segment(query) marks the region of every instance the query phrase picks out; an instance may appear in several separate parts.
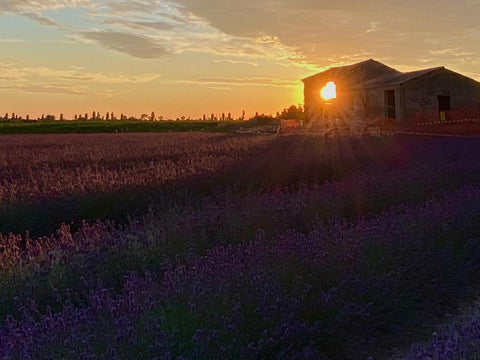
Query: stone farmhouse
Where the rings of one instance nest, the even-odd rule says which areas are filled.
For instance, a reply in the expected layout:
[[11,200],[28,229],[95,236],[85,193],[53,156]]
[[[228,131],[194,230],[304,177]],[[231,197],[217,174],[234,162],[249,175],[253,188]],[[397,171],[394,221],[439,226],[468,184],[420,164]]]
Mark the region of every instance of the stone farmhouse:
[[[447,121],[457,117],[480,116],[480,83],[470,78],[443,67],[438,67],[410,72],[401,72],[372,59],[352,65],[332,68],[321,73],[303,79],[304,85],[304,98],[308,123],[320,122],[330,119],[341,119],[345,120],[356,119],[369,122],[400,124],[412,123],[424,121]],[[335,87],[337,93],[326,98],[321,96],[326,86]]]

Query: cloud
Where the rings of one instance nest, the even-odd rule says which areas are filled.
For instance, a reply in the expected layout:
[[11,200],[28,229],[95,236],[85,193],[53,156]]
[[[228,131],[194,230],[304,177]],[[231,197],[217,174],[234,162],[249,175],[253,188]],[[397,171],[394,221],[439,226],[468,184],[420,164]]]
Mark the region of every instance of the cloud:
[[46,67],[32,66],[20,66],[14,63],[4,63],[0,62],[0,90],[16,91],[24,93],[41,94],[75,95],[76,96],[91,95],[110,98],[114,96],[120,90],[126,87],[115,87],[111,85],[125,85],[144,84],[152,82],[162,77],[162,74],[152,73],[131,74],[117,73],[112,73],[90,72],[81,67],[74,66],[64,69],[54,69]]
[[49,26],[57,26],[58,24],[52,19],[48,17],[44,16],[40,13],[36,11],[23,11],[18,14],[27,17],[41,24]]
[[263,35],[255,38],[241,37],[236,37],[216,32],[212,34],[207,31],[203,33],[190,33],[188,38],[175,43],[175,52],[179,54],[186,53],[200,53],[209,54],[222,58],[216,62],[244,63],[256,66],[259,60],[268,60],[284,66],[298,66],[310,68],[311,64],[306,61],[302,55],[297,52],[295,48],[286,46],[273,38],[268,39]]
[[0,15],[7,13],[15,14],[29,18],[43,25],[54,26],[58,25],[54,20],[42,14],[42,12],[49,10],[56,10],[68,8],[94,8],[98,6],[91,0],[1,0],[0,5]]
[[447,49],[435,50],[428,51],[433,55],[440,55],[451,54],[455,52],[457,50],[453,48],[445,48]]
[[221,91],[231,91],[232,89],[228,87],[213,86],[209,86],[206,88],[210,90]]
[[131,21],[123,19],[114,19],[112,20],[108,20],[103,24],[109,25],[129,27],[130,28],[140,30],[145,30],[149,29],[166,31],[174,29],[174,25],[165,21]]
[[260,77],[235,78],[223,77],[205,77],[189,80],[180,80],[176,82],[183,83],[191,84],[208,85],[220,85],[243,86],[255,86],[278,87],[296,87],[300,85],[299,80],[290,80]]
[[84,88],[80,88],[76,86],[69,84],[15,84],[8,86],[0,86],[0,90],[17,90],[22,92],[35,93],[63,94],[68,95],[87,95],[88,93]]
[[113,13],[123,15],[131,13],[151,13],[156,11],[161,5],[158,1],[154,0],[106,0],[105,3]]
[[0,44],[6,44],[17,43],[21,43],[25,41],[21,39],[7,38],[3,38],[5,39],[0,39]]
[[379,22],[370,22],[370,26],[368,30],[365,32],[369,33],[376,32],[378,29]]
[[214,59],[213,62],[216,63],[228,63],[237,65],[238,64],[244,64],[254,66],[259,66],[259,64],[258,62],[248,61],[237,60],[227,59]]
[[258,59],[266,59],[287,66],[302,66],[309,67],[310,65],[294,46],[286,46],[276,37],[261,33],[255,33],[255,36],[243,36],[227,33],[215,27],[205,18],[187,9],[179,3],[154,0],[138,0],[120,1],[106,0],[102,9],[89,14],[99,25],[97,31],[78,31],[75,36],[94,42],[107,48],[122,52],[132,56],[144,58],[153,58],[165,55],[192,54],[200,53],[223,57],[224,61],[256,63]]
[[460,48],[444,48],[446,49],[435,50],[431,50],[428,52],[432,55],[444,55],[463,56],[470,56],[475,54],[474,52],[470,52],[463,50]]
[[[31,18],[41,24],[54,25],[59,22],[64,30],[80,39],[89,41],[105,48],[143,59],[159,58],[167,55],[188,54],[206,54],[233,62],[258,63],[262,60],[285,66],[302,67],[313,71],[339,63],[347,63],[348,59],[339,59],[340,54],[349,54],[353,62],[358,60],[352,55],[360,53],[368,53],[379,60],[394,59],[396,64],[406,64],[433,57],[443,57],[447,64],[472,58],[480,51],[477,40],[480,28],[477,17],[480,7],[479,1],[458,2],[453,12],[451,3],[446,0],[412,0],[380,2],[373,0],[358,1],[346,0],[327,1],[323,0],[300,0],[296,1],[274,0],[244,0],[240,1],[218,0],[0,0],[0,13],[13,13]],[[88,20],[84,23],[80,22],[70,23],[58,14],[50,12],[68,8],[82,9],[77,14]],[[429,52],[452,48],[452,43],[464,50],[455,53],[435,54]],[[438,14],[432,19],[430,10],[434,7]]]
[[417,60],[419,62],[424,64],[433,62],[435,60],[431,58],[421,58]]
[[95,3],[90,0],[3,0],[0,4],[0,11],[10,11],[16,9],[25,10],[30,9],[34,9],[38,11],[51,10],[66,8],[81,8],[96,7]]
[[138,84],[151,82],[158,79],[163,75],[154,73],[147,73],[135,75],[129,75],[114,73],[98,73],[85,71],[82,67],[71,66],[69,69],[53,69],[46,67],[24,67],[9,63],[0,63],[0,80],[9,81],[17,83],[23,83],[36,82],[39,78],[46,82],[61,82],[68,81],[76,83],[97,84]]
[[145,36],[126,33],[117,31],[104,30],[102,31],[98,31],[80,32],[79,35],[85,39],[90,40],[108,49],[128,54],[129,55],[135,57],[150,59],[162,57],[168,54],[168,51],[162,46],[150,38]]
[[[428,49],[425,45],[428,40],[437,41],[439,46],[455,43],[471,48],[480,32],[478,17],[480,2],[474,1],[455,3],[455,11],[451,2],[446,0],[425,0],[421,2],[414,0],[379,2],[375,0],[356,1],[346,0],[327,1],[319,0],[300,0],[296,1],[272,0],[261,1],[253,0],[234,1],[220,0],[175,0],[182,8],[185,13],[190,12],[204,19],[213,27],[224,33],[234,36],[253,38],[263,33],[277,38],[278,42],[289,48],[294,48],[304,59],[322,66],[330,64],[329,58],[336,54],[357,52],[361,49],[365,49],[377,58],[393,57],[400,63],[414,61],[418,58],[428,56]],[[388,20],[388,27],[383,26],[381,31],[377,31],[380,24],[379,18]],[[435,15],[432,19],[432,8],[436,9]]]
[[[173,2],[169,2],[154,0],[130,0],[126,1],[110,0],[105,0],[105,11],[102,13],[112,19],[118,19],[125,22],[124,23],[128,26],[135,23],[137,21],[144,24],[138,24],[153,27],[162,27],[162,24],[183,24],[188,17],[178,9],[178,5]],[[131,24],[128,23],[130,20]]]
[[[259,2],[254,0],[247,0],[240,2],[234,2],[222,0],[174,0],[181,5],[181,11],[186,14],[193,14],[203,19],[207,24],[220,32],[237,39],[249,39],[255,43],[257,48],[263,48],[267,50],[257,57],[269,58],[272,53],[283,65],[303,67],[313,72],[331,64],[330,58],[341,54],[363,52],[371,46],[371,35],[367,40],[366,35],[366,29],[371,29],[376,22],[373,17],[360,15],[363,11],[368,14],[374,6],[374,0],[355,2],[344,0],[332,2],[301,0],[297,2],[273,0]],[[362,42],[361,35],[365,38]]]

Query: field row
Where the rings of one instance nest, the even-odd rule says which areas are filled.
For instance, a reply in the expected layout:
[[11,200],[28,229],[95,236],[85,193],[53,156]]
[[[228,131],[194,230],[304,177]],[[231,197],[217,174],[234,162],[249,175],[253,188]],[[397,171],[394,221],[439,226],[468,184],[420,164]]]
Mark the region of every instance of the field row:
[[[373,139],[337,139],[308,136],[267,137],[194,134],[159,137],[122,138],[117,151],[119,162],[145,169],[150,162],[164,163],[189,157],[193,167],[208,161],[189,176],[179,175],[176,186],[166,187],[155,196],[149,212],[121,224],[104,221],[81,225],[77,230],[63,224],[55,234],[38,239],[14,234],[0,236],[0,359],[50,359],[153,359],[328,359],[389,358],[396,347],[403,348],[431,333],[447,313],[454,313],[460,302],[475,298],[480,258],[480,161],[474,156],[480,147],[473,139],[419,139],[396,137]],[[28,166],[65,167],[74,163],[83,170],[93,163],[116,169],[115,161],[109,162],[108,154],[116,146],[93,135],[90,146],[99,152],[86,151],[76,137],[49,139],[38,162],[27,160],[34,151],[24,144],[19,157]],[[452,330],[447,329],[429,343],[413,348],[409,359],[437,359],[475,358],[474,339],[454,332],[476,326],[478,319],[475,314]],[[21,162],[10,152],[2,169],[21,169]],[[135,209],[135,199],[125,207]],[[156,186],[162,187],[161,173]]]
[[110,135],[37,135],[4,137],[0,145],[0,203],[12,203],[43,198],[60,198],[70,195],[77,195],[93,192],[115,191],[119,189],[161,185],[173,180],[178,181],[189,177],[218,172],[248,157],[253,152],[267,143],[267,137],[236,136],[207,134],[132,134]]
[[[156,242],[158,237],[143,225],[120,231],[105,225],[86,226],[72,237],[65,228],[58,236],[56,243],[27,243],[27,250],[37,258],[24,265],[23,275],[11,277],[9,283],[2,283],[4,304],[17,307],[15,319],[7,315],[0,339],[3,358],[14,358],[75,358],[82,354],[94,359],[115,354],[125,359],[142,353],[145,359],[154,356],[200,358],[299,358],[358,358],[359,353],[367,357],[395,344],[385,334],[408,337],[413,328],[418,333],[433,319],[455,307],[457,298],[465,296],[478,271],[480,244],[475,236],[480,229],[480,187],[467,187],[421,205],[406,206],[387,211],[376,217],[351,224],[338,222],[328,228],[319,223],[306,234],[292,229],[268,237],[261,229],[251,241],[210,247],[196,243],[196,233],[190,233],[188,240],[198,248],[179,253],[176,257],[165,257],[164,244]],[[199,247],[205,247],[204,255],[195,255]]]
[[139,121],[117,120],[109,121],[99,120],[77,121],[24,121],[0,122],[0,134],[74,134],[78,133],[82,134],[99,133],[125,133],[152,132],[156,133],[179,132],[206,131],[204,132],[230,132],[247,123],[236,121],[153,121]]

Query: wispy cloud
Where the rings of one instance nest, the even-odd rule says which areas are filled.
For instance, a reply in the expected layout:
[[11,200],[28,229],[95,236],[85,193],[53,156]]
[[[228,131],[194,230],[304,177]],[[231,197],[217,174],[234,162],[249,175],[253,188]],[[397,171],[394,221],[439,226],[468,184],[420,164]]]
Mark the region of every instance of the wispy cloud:
[[437,50],[430,50],[429,53],[433,55],[444,55],[463,56],[470,56],[476,53],[472,52],[469,52],[457,47],[458,48],[448,48]]
[[[142,0],[120,1],[106,0],[104,8],[89,15],[99,24],[99,31],[82,31],[77,34],[81,37],[94,41],[98,44],[112,50],[120,51],[132,56],[148,58],[179,54],[208,54],[218,57],[222,57],[222,61],[240,62],[254,64],[258,58],[267,59],[288,66],[302,66],[307,67],[311,65],[294,46],[286,46],[277,37],[261,33],[257,33],[252,36],[229,34],[212,25],[209,20],[188,9],[179,2],[165,2],[153,0]],[[135,44],[145,47],[147,50],[142,52]]]
[[433,55],[437,55],[450,54],[456,50],[452,48],[446,48],[448,49],[434,50],[428,51]]
[[[316,63],[320,66],[330,66],[328,59],[334,55],[357,51],[360,44],[377,58],[391,57],[402,63],[407,63],[426,56],[425,43],[429,41],[435,41],[441,46],[445,43],[462,44],[463,47],[478,48],[473,38],[477,38],[480,31],[477,14],[480,10],[480,1],[466,1],[455,3],[454,12],[452,3],[445,0],[429,1],[404,0],[400,7],[397,1],[381,2],[374,0],[357,1],[343,0],[328,2],[313,0],[286,1],[278,0],[263,1],[253,0],[234,1],[214,0],[174,0],[183,6],[184,11],[189,11],[206,20],[213,27],[224,33],[235,36],[255,37],[262,33],[277,38],[279,42],[287,47],[294,48],[297,54],[303,55],[305,60]],[[379,14],[388,21],[388,27],[377,19]],[[438,11],[435,19],[431,18],[432,5]],[[457,56],[469,56],[458,52]]]
[[116,31],[105,30],[103,31],[98,31],[80,32],[78,35],[85,39],[90,40],[108,49],[128,54],[128,55],[141,58],[148,59],[156,58],[164,56],[168,54],[168,50],[158,43],[146,36],[132,34]]
[[131,21],[123,19],[111,19],[104,22],[105,25],[120,26],[131,28],[137,30],[161,30],[166,31],[174,29],[174,25],[165,21],[160,20],[156,21]]
[[370,22],[369,24],[370,26],[368,30],[365,32],[369,33],[372,33],[377,31],[378,29],[379,22]]
[[[235,61],[254,63],[259,59],[265,59],[286,66],[297,66],[315,70],[311,63],[295,43],[288,45],[269,28],[260,23],[248,27],[249,31],[244,31],[239,27],[232,30],[226,24],[237,24],[239,20],[251,16],[256,17],[269,9],[263,3],[259,4],[249,0],[243,6],[233,2],[231,10],[222,3],[218,5],[218,0],[212,2],[219,7],[207,5],[203,0],[198,0],[205,8],[194,6],[189,1],[175,0],[167,2],[156,0],[40,0],[3,0],[0,6],[0,13],[12,13],[28,17],[43,25],[58,25],[56,20],[60,22],[64,30],[73,34],[74,38],[86,40],[110,50],[121,52],[131,56],[146,59],[158,58],[166,55],[202,53]],[[59,17],[52,18],[53,14],[47,10],[61,10],[68,8],[82,9],[83,13],[90,19],[89,28],[82,27],[82,24],[68,24]],[[279,7],[280,13],[285,15],[283,5]],[[221,21],[213,14],[218,10]],[[272,17],[268,23],[276,22],[276,17]],[[222,20],[228,20],[225,25]],[[298,11],[290,8],[293,12]]]
[[49,26],[57,26],[58,24],[52,19],[48,17],[42,15],[40,12],[32,10],[28,10],[30,11],[22,11],[18,14],[29,18],[41,24]]
[[7,38],[3,38],[5,39],[0,39],[0,43],[3,44],[20,43],[25,41],[20,39]]
[[331,67],[335,67],[348,65],[354,63],[362,61],[371,57],[371,53],[370,53],[366,51],[360,51],[362,52],[341,55],[335,56],[330,57],[324,60],[328,63],[328,66],[321,68],[321,71],[325,70]]
[[159,1],[155,0],[106,0],[105,3],[111,11],[112,13],[121,15],[130,14],[142,13],[151,14],[168,5],[167,4],[163,4]]
[[69,84],[41,84],[29,83],[27,84],[15,84],[7,86],[1,85],[0,90],[15,90],[23,92],[32,93],[43,93],[54,94],[77,95],[87,95],[88,93],[86,88],[83,88]]
[[3,0],[0,4],[0,11],[9,11],[17,9],[23,10],[32,9],[39,11],[67,8],[84,8],[95,7],[97,6],[95,2],[91,0]]
[[42,12],[49,10],[56,10],[68,8],[94,8],[98,6],[93,0],[2,0],[0,3],[0,15],[7,13],[15,14],[29,18],[41,24],[51,26],[59,25],[52,19],[42,14]]
[[230,91],[233,89],[228,87],[214,86],[207,86],[207,89],[219,91]]
[[[405,0],[401,7],[392,2],[338,0],[319,4],[318,0],[300,0],[296,1],[272,0],[265,1],[251,0],[233,1],[215,0],[0,0],[0,14],[9,13],[25,16],[41,24],[53,26],[60,23],[64,32],[78,41],[85,41],[108,50],[119,52],[140,59],[155,59],[169,56],[202,54],[210,57],[214,63],[226,63],[256,66],[265,63],[303,69],[313,72],[327,67],[343,65],[373,57],[380,60],[393,59],[394,65],[418,63],[420,59],[442,58],[446,65],[460,63],[472,66],[480,49],[475,41],[480,31],[476,14],[480,11],[480,3],[470,1],[457,4],[455,12],[451,11],[446,0],[437,0],[440,22],[425,21],[425,15],[430,14],[432,1]],[[87,19],[87,24],[80,21],[68,24],[57,12],[63,9],[78,9],[77,16]],[[379,13],[390,20],[387,24],[377,17]],[[410,18],[408,24],[403,21],[406,15]],[[416,8],[414,14],[408,9]]]
[[213,62],[216,63],[228,63],[236,65],[239,64],[244,64],[254,66],[259,66],[259,64],[258,62],[248,61],[237,60],[227,59],[214,59]]
[[278,87],[296,87],[300,85],[300,82],[297,80],[288,80],[271,78],[261,77],[233,78],[215,77],[205,77],[201,78],[186,80],[180,80],[176,82],[183,83],[205,85],[219,85],[244,86],[255,86]]
[[82,68],[73,66],[68,69],[53,69],[46,67],[37,67],[19,66],[12,63],[0,63],[0,80],[11,81],[18,84],[23,82],[28,83],[40,78],[53,83],[58,82],[70,81],[75,83],[98,84],[134,84],[147,83],[158,79],[163,75],[152,73],[147,73],[135,75],[128,75],[116,73],[103,73],[89,72]]

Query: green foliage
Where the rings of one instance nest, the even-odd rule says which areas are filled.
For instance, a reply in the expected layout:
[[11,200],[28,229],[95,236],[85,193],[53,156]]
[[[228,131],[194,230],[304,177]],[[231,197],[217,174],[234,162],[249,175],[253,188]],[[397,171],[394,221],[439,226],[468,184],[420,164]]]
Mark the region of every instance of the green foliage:
[[244,125],[245,126],[268,126],[279,125],[280,121],[277,119],[267,115],[261,114],[263,115],[257,115],[247,121]]
[[192,131],[215,132],[226,132],[233,131],[241,126],[242,122],[234,122],[196,121],[142,121],[131,119],[124,121],[105,121],[87,120],[53,122],[54,118],[47,117],[42,121],[22,121],[18,120],[5,122],[5,121],[0,122],[0,134],[36,134],[59,133],[116,133],[125,132],[125,128],[130,132],[188,132]]
[[301,104],[297,106],[293,105],[288,108],[283,110],[279,115],[278,117],[281,119],[289,119],[304,120],[306,115],[304,109]]

